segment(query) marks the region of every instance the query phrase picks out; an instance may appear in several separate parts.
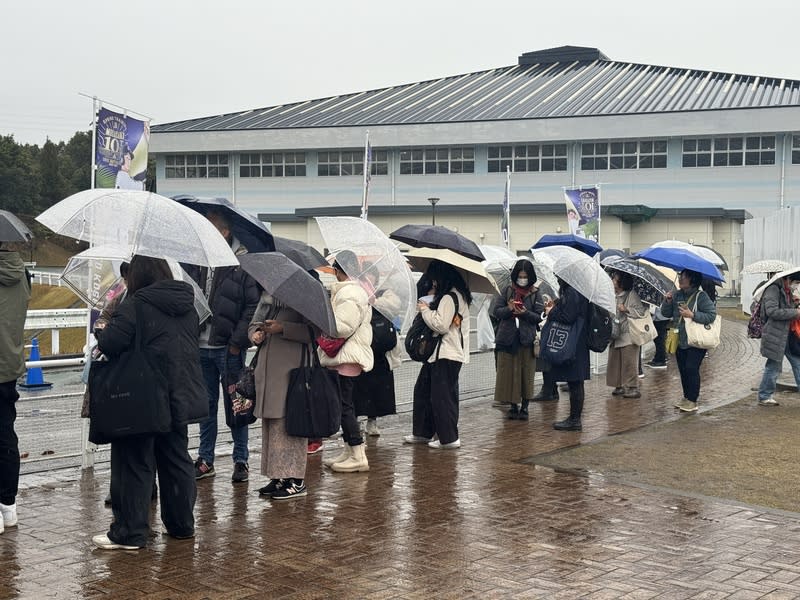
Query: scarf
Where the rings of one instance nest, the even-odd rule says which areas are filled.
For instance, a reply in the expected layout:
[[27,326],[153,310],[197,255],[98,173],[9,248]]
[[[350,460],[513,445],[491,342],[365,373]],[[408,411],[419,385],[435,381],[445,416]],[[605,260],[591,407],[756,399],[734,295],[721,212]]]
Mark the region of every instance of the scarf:
[[529,295],[533,292],[533,284],[525,288],[519,287],[516,283],[512,283],[512,287],[514,294],[513,300],[521,302]]

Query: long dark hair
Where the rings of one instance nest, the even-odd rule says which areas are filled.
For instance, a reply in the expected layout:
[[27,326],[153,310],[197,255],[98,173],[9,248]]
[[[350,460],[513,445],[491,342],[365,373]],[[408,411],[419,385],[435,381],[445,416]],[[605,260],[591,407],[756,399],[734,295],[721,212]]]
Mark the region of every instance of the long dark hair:
[[511,280],[514,285],[516,285],[516,281],[520,273],[524,271],[528,276],[528,280],[529,282],[527,287],[533,286],[537,278],[537,277],[533,263],[528,260],[523,258],[516,262],[511,272]]
[[166,281],[173,280],[173,276],[168,264],[164,259],[155,258],[139,255],[135,255],[130,262],[127,279],[127,286],[129,294],[133,294],[139,290],[160,281]]
[[433,260],[429,265],[424,276],[431,284],[436,281],[437,287],[436,294],[434,300],[436,307],[440,299],[454,288],[460,293],[469,306],[472,301],[472,296],[463,278],[456,268],[440,260]]

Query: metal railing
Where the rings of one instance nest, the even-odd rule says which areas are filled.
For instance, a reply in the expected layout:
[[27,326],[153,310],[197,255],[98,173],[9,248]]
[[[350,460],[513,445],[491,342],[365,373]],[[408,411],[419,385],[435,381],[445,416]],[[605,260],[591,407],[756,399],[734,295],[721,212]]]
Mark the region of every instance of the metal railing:
[[64,287],[64,286],[59,273],[55,273],[31,270],[32,282],[41,285]]
[[[58,355],[60,351],[60,341],[59,330],[69,328],[86,328],[89,316],[89,308],[81,308],[77,309],[62,309],[30,310],[27,312],[24,330],[47,330],[51,331],[51,355]],[[82,358],[63,359],[42,361],[30,361],[26,363],[27,368],[47,366],[67,366],[84,364]]]

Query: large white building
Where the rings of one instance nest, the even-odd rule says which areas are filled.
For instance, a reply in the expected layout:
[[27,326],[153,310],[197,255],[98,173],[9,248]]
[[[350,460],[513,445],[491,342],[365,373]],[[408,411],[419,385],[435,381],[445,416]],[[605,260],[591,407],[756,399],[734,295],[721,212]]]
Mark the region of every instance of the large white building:
[[752,214],[763,215],[800,200],[800,81],[613,61],[597,49],[569,46],[522,54],[515,65],[351,94],[153,126],[150,149],[157,155],[158,193],[226,196],[271,224],[276,233],[322,246],[313,215],[358,215],[362,193],[363,148],[367,130],[373,149],[369,219],[387,232],[408,222],[430,222],[433,216],[429,197],[441,198],[435,209],[436,223],[453,227],[479,243],[498,244],[506,166],[511,167],[511,240],[514,250],[524,251],[543,234],[567,229],[562,188],[600,184],[602,207],[601,246],[638,250],[659,239],[675,239],[712,246],[729,260],[729,281],[737,281],[742,255],[741,223]]

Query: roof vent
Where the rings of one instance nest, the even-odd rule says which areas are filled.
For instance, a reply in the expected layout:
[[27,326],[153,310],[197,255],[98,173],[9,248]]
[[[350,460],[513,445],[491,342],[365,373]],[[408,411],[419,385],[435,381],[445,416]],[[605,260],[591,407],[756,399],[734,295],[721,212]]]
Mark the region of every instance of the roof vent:
[[518,60],[519,66],[528,66],[536,64],[545,64],[559,62],[592,61],[600,60],[605,61],[611,60],[606,55],[596,48],[573,46],[563,46],[544,50],[528,52],[521,55]]

